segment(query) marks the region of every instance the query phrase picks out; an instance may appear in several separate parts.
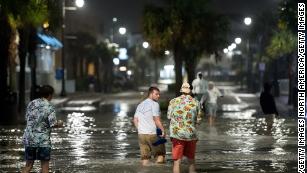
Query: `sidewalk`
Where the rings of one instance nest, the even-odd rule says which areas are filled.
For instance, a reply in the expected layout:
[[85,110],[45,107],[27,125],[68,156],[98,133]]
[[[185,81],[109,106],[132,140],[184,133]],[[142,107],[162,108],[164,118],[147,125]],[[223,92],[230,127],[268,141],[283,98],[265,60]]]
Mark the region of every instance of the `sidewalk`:
[[[256,108],[258,113],[261,114],[262,114],[262,112],[260,104],[260,92],[253,93],[249,92],[245,89],[241,89],[239,85],[235,85],[231,83],[227,82],[217,82],[216,85],[224,88],[230,87],[230,88],[234,89],[233,92],[238,94],[240,98],[246,102],[250,103],[250,106]],[[297,111],[293,106],[294,105],[288,105],[288,95],[280,95],[279,97],[275,97],[275,103],[280,116],[285,117],[296,117]],[[240,97],[241,93],[243,95],[254,95],[254,97]]]
[[[54,97],[51,102],[57,107],[62,107],[66,104],[73,100],[86,100],[90,103],[87,104],[94,104],[98,102],[105,102],[117,100],[141,100],[147,97],[147,91],[148,87],[140,87],[139,91],[125,91],[117,93],[109,93],[89,92],[80,92],[70,93],[68,94],[64,97],[58,96],[54,96]],[[161,89],[161,93],[160,102],[164,102],[169,100],[175,96],[175,94],[167,91],[166,89]]]
[[297,117],[297,112],[296,108],[293,107],[293,105],[288,105],[288,95],[282,95],[278,97],[275,97],[275,101],[277,109],[280,115],[282,116]]

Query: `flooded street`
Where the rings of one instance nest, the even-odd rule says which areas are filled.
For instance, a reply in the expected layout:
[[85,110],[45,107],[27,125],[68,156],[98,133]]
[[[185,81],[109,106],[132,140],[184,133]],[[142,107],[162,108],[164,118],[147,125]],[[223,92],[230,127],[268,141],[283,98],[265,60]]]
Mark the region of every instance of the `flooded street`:
[[[221,106],[215,123],[210,126],[205,118],[199,129],[199,138],[196,155],[197,172],[237,173],[246,172],[296,172],[297,168],[297,130],[296,119],[293,119],[288,116],[281,116],[274,119],[270,119],[259,116],[252,116],[257,110],[247,105],[250,103],[244,101],[244,96],[233,97],[225,92],[225,96],[224,101]],[[65,128],[54,129],[52,135],[53,146],[51,164],[51,171],[69,173],[67,172],[106,173],[170,173],[172,169],[171,150],[171,144],[169,138],[166,144],[167,148],[167,163],[164,165],[154,165],[144,168],[139,165],[140,156],[136,130],[132,123],[134,111],[139,99],[113,99],[115,100],[102,101],[97,111],[87,111],[83,112],[77,111],[60,111],[57,118],[65,121]],[[21,141],[24,125],[16,126],[0,126],[0,172],[18,172],[24,164],[24,150]],[[39,172],[40,165],[37,161],[32,172]],[[168,123],[165,112],[163,112],[162,119],[166,127]],[[183,170],[187,171],[187,166],[185,163]],[[249,98],[255,101],[256,97]]]

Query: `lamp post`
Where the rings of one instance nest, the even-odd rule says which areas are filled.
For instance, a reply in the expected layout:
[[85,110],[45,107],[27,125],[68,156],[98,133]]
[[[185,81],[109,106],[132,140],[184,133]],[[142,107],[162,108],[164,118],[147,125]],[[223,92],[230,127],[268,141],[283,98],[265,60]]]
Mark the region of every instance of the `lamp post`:
[[[246,59],[247,63],[247,69],[246,67],[247,73],[246,72],[247,77],[246,75],[247,88],[250,89],[251,85],[252,77],[252,56],[250,54],[250,41],[248,36],[247,35],[246,44],[246,49],[247,55]],[[250,26],[252,24],[252,20],[251,17],[245,17],[244,19],[244,23],[246,26]]]
[[117,21],[117,18],[115,17],[113,17],[112,22],[111,35],[111,37],[110,40],[112,44],[114,41],[114,33],[115,25]]
[[65,35],[65,14],[66,10],[77,10],[77,8],[78,6],[79,8],[83,7],[84,3],[84,0],[77,0],[75,1],[77,7],[73,7],[66,7],[66,0],[62,0],[62,19],[61,36],[62,43],[63,45],[61,55],[62,56],[61,59],[62,77],[62,83],[60,96],[66,96],[65,79],[65,48],[66,44]]

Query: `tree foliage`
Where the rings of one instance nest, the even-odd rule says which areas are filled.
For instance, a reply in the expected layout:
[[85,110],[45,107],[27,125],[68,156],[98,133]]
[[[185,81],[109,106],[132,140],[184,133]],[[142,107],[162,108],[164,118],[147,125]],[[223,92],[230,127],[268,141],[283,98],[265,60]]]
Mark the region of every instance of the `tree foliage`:
[[275,32],[271,39],[270,45],[268,46],[266,50],[269,57],[274,58],[272,59],[280,57],[284,55],[290,54],[296,50],[297,42],[297,37],[290,30],[286,28],[283,28],[276,32]]
[[273,58],[275,58],[292,53],[296,50],[296,43],[297,37],[295,33],[296,33],[297,19],[297,6],[298,0],[283,0],[279,6],[279,18],[278,20],[276,29],[266,50],[268,55]]
[[[173,51],[175,63],[176,81],[176,90],[178,90],[181,84],[182,78],[181,70],[183,61],[192,61],[192,66],[200,55],[205,52],[212,53],[219,49],[221,45],[226,42],[226,35],[228,28],[228,23],[226,18],[221,15],[214,14],[210,9],[209,0],[195,0],[191,1],[181,0],[167,0],[165,5],[162,8],[161,6],[149,5],[145,8],[143,23],[144,33],[145,39],[149,41],[152,49],[158,53],[164,52],[164,50],[168,49]],[[192,67],[193,71],[194,67]]]

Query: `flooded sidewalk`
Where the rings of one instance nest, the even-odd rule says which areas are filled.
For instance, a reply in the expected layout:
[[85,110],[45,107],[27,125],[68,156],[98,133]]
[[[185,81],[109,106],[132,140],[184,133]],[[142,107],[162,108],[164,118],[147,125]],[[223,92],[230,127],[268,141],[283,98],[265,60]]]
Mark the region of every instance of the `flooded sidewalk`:
[[[216,122],[210,126],[207,122],[206,117],[199,127],[199,140],[197,144],[196,159],[197,173],[207,172],[218,173],[240,173],[247,172],[251,173],[268,172],[286,172],[291,173],[297,171],[297,138],[296,119],[289,117],[280,117],[270,120],[264,117],[258,117],[252,116],[256,109],[247,102],[240,102],[233,96],[226,95],[227,99],[220,108]],[[166,144],[167,154],[166,158],[167,160],[166,164],[159,165],[153,164],[147,167],[140,166],[140,157],[137,136],[137,132],[133,125],[132,120],[136,105],[139,100],[139,95],[135,99],[128,97],[129,99],[116,98],[111,101],[102,101],[97,110],[85,112],[72,112],[62,111],[58,113],[58,118],[64,120],[65,124],[64,128],[56,129],[52,132],[52,138],[53,146],[51,163],[50,167],[53,172],[76,173],[172,173],[171,146],[169,138]],[[18,172],[24,164],[24,150],[21,141],[24,125],[16,125],[14,126],[0,126],[0,172]],[[165,126],[169,126],[165,111],[161,117]],[[34,167],[33,172],[39,172],[40,165],[38,161]],[[185,160],[183,166],[183,172],[187,172],[187,165]]]

